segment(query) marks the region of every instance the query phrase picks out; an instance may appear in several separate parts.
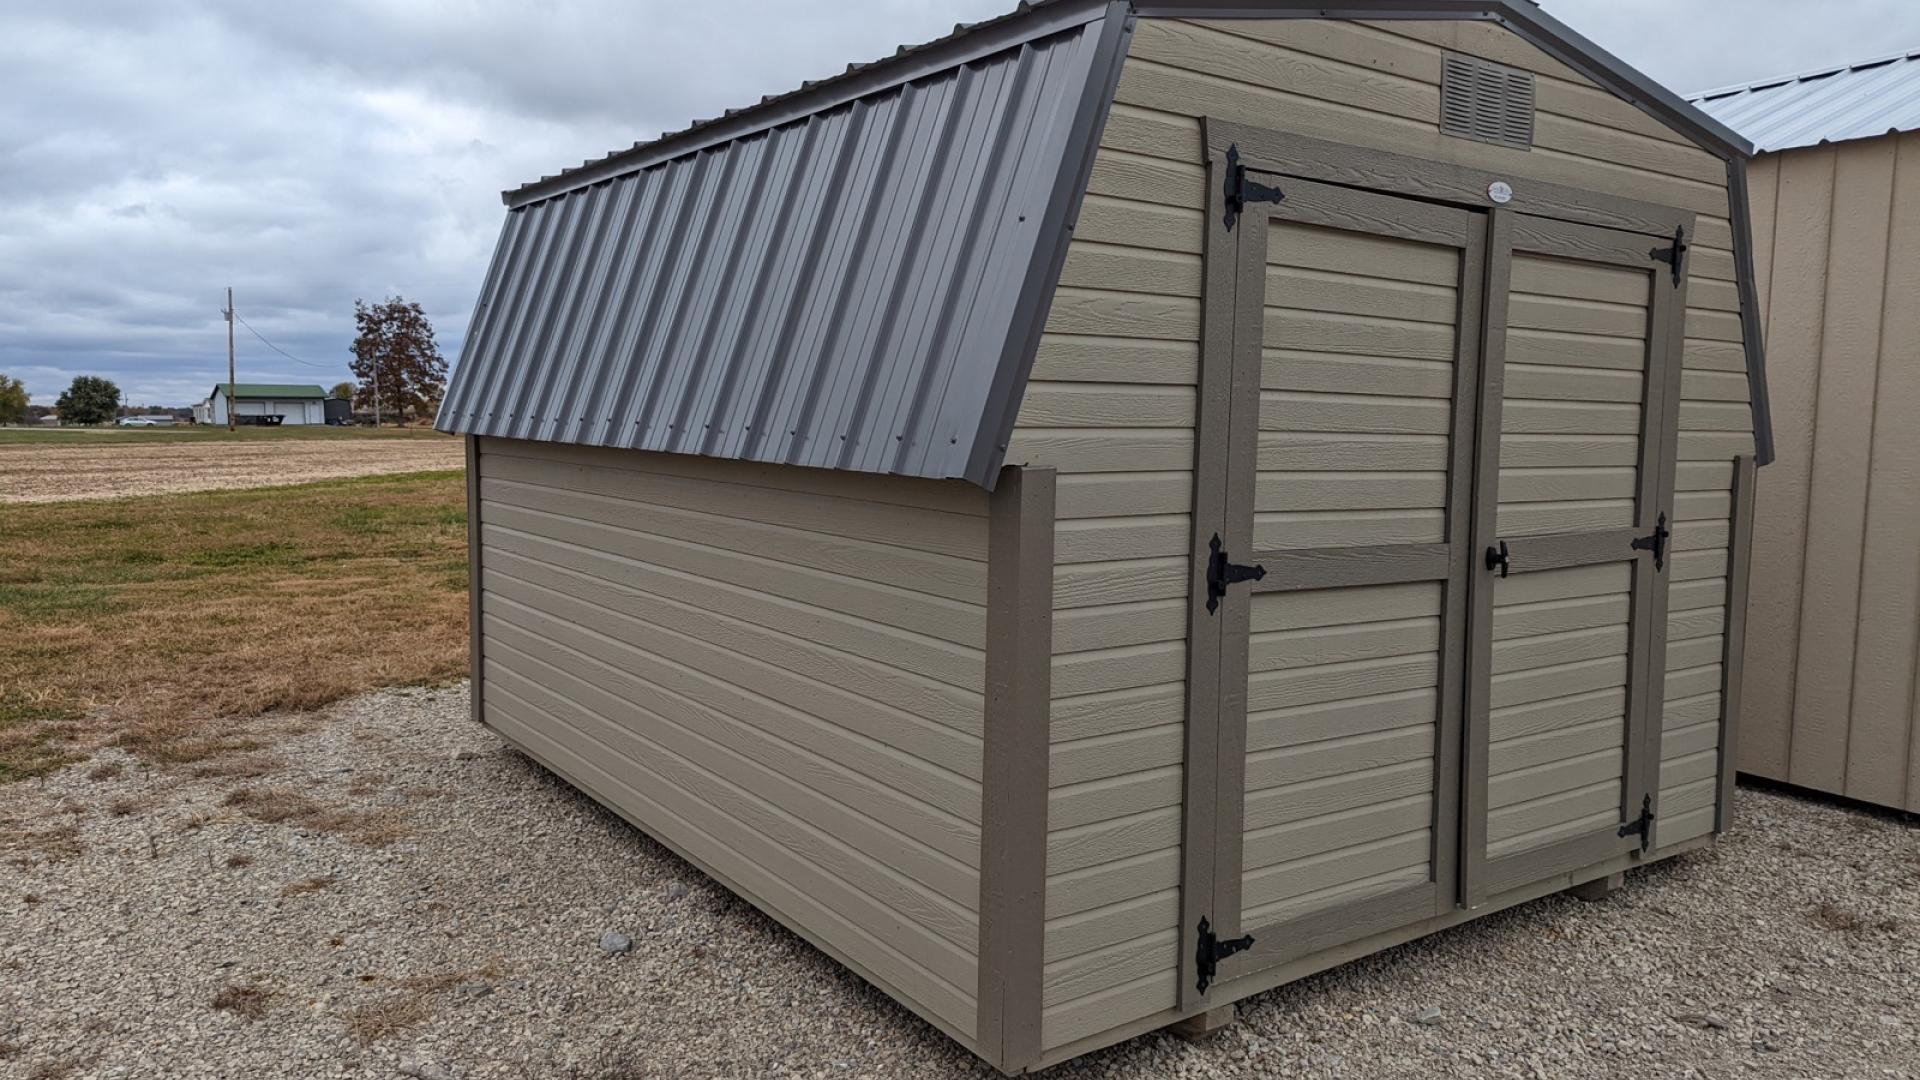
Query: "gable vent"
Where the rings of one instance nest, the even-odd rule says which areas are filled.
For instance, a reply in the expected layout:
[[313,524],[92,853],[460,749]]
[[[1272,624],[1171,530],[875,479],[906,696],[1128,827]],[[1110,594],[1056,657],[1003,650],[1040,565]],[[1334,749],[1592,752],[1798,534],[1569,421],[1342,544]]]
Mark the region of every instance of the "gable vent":
[[1450,53],[1444,55],[1441,106],[1441,130],[1448,135],[1528,150],[1533,144],[1535,101],[1535,78],[1532,73],[1475,57]]

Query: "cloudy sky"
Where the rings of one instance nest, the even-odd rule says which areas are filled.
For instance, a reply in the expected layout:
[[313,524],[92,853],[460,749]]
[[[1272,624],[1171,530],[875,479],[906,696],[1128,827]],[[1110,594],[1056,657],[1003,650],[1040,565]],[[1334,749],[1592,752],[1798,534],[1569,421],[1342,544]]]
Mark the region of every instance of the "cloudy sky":
[[[248,0],[75,0],[5,5],[0,25],[0,371],[23,377],[36,402],[49,403],[76,373],[107,374],[137,403],[188,404],[225,377],[224,287],[233,286],[242,320],[237,342],[242,380],[332,383],[345,377],[353,299],[399,294],[423,303],[454,360],[503,212],[499,190],[813,78],[1009,8],[1011,0],[851,0],[833,5],[774,0],[333,0],[299,5]],[[1897,0],[1547,0],[1547,9],[1655,77],[1684,92],[1920,46],[1920,3]]]

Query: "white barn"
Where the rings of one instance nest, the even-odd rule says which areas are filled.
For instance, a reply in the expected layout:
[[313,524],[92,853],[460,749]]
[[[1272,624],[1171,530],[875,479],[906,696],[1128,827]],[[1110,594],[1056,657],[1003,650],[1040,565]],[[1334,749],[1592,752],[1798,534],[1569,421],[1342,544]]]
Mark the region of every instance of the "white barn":
[[[317,385],[252,384],[232,384],[235,415],[240,418],[279,415],[282,425],[323,424],[326,392]],[[206,403],[204,423],[226,424],[228,420],[228,384],[220,383],[215,386]]]

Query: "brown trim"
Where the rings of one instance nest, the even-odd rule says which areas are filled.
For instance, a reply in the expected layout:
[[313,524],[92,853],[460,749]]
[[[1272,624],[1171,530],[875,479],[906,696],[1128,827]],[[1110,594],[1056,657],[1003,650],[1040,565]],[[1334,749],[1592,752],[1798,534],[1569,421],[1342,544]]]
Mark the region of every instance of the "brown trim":
[[1502,427],[1507,309],[1511,280],[1514,212],[1496,207],[1489,217],[1480,372],[1473,457],[1474,463],[1472,526],[1469,546],[1466,686],[1463,728],[1459,895],[1462,906],[1474,908],[1486,900],[1485,875],[1489,789],[1489,723],[1492,653],[1491,635],[1482,631],[1492,623],[1494,579],[1479,557],[1483,551],[1498,544],[1497,525],[1499,454]]
[[1448,578],[1454,549],[1446,543],[1336,548],[1318,548],[1257,552],[1253,559],[1265,569],[1265,576],[1251,585],[1254,593],[1309,590],[1336,587],[1438,580]]
[[469,434],[464,436],[469,575],[469,690],[472,721],[484,724],[483,687],[482,561],[479,436]]
[[1410,200],[1401,196],[1285,176],[1278,184],[1288,197],[1270,209],[1272,218],[1331,228],[1399,238],[1417,242],[1462,248],[1482,225],[1472,210]]
[[[1208,150],[1223,152],[1230,145],[1237,145],[1246,164],[1260,170],[1371,191],[1445,202],[1476,210],[1503,209],[1542,217],[1666,237],[1693,215],[1672,208],[1534,180],[1209,118],[1205,126]],[[1514,192],[1510,203],[1494,204],[1487,193],[1494,181],[1508,182]]]
[[1733,825],[1735,780],[1738,767],[1738,738],[1740,725],[1746,622],[1754,522],[1757,464],[1755,455],[1741,455],[1734,460],[1727,612],[1724,641],[1718,796],[1716,800],[1715,833],[1724,832]]
[[1195,1008],[1204,1000],[1196,989],[1197,923],[1202,916],[1211,919],[1214,897],[1220,670],[1220,622],[1207,611],[1207,555],[1212,537],[1221,529],[1225,511],[1233,355],[1237,234],[1224,227],[1223,155],[1212,155],[1209,168],[1203,317],[1196,426],[1188,629],[1181,916],[1179,960],[1180,1003],[1183,1009]]
[[1053,560],[1056,478],[1054,469],[1007,466],[990,498],[986,676],[982,784],[977,1031],[981,1052],[1003,1070],[1013,1071],[1032,1063],[1040,1054],[1045,908]]
[[[1534,254],[1541,254],[1588,262],[1618,266],[1632,271],[1645,272],[1652,263],[1651,254],[1655,241],[1642,234],[1521,211],[1515,219],[1515,250]],[[1686,214],[1684,227],[1692,235],[1692,214]],[[1661,241],[1671,243],[1671,231]]]
[[[1682,262],[1683,271],[1677,280],[1657,262],[1652,277],[1647,404],[1643,420],[1644,438],[1652,442],[1650,458],[1655,470],[1651,506],[1643,504],[1639,517],[1641,528],[1650,531],[1664,513],[1669,529],[1679,529],[1673,518],[1677,467],[1679,415],[1682,405],[1688,279]],[[1660,777],[1663,749],[1671,558],[1663,569],[1650,566],[1651,558],[1642,557],[1640,571],[1649,583],[1650,620],[1644,662],[1645,727],[1639,756],[1641,769],[1637,787],[1653,813],[1649,842],[1657,845],[1660,822]],[[1640,803],[1631,800],[1625,809],[1629,817]],[[1683,226],[1689,236],[1695,231],[1691,220]],[[1658,409],[1653,403],[1657,392]]]
[[1617,528],[1573,533],[1549,534],[1503,538],[1508,545],[1512,572],[1522,573],[1625,561],[1634,557],[1632,542],[1646,531],[1636,527]]
[[[1269,215],[1251,212],[1241,217],[1235,269],[1236,295],[1226,493],[1222,534],[1229,552],[1253,551],[1264,330]],[[1252,591],[1232,587],[1221,601],[1220,701],[1217,736],[1219,760],[1216,800],[1215,880],[1213,884],[1213,926],[1222,939],[1241,935],[1243,869],[1242,844],[1244,821],[1250,634]]]

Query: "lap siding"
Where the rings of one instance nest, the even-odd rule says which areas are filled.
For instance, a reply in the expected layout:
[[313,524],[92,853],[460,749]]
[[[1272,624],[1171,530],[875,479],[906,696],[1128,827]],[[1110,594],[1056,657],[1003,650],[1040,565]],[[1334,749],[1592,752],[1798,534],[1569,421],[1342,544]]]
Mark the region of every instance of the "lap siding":
[[[1713,828],[1712,795],[1693,774],[1715,749],[1701,740],[1718,732],[1719,661],[1705,662],[1725,623],[1728,508],[1734,456],[1752,452],[1724,167],[1718,159],[1499,27],[1469,21],[1141,20],[1123,71],[1063,277],[1006,460],[1059,469],[1062,517],[1056,528],[1054,686],[1043,1045],[1058,1048],[1176,1005],[1177,969],[1179,825],[1189,518],[1198,355],[1199,274],[1207,196],[1200,119],[1204,115],[1615,194],[1696,212],[1682,414],[1669,653],[1693,667],[1669,672],[1660,844],[1670,844]],[[1537,72],[1537,147],[1523,152],[1440,136],[1437,124],[1441,53],[1451,48]],[[1285,414],[1293,387],[1273,386],[1271,413]],[[1427,431],[1409,404],[1409,441]],[[1341,416],[1319,416],[1339,441]],[[1327,812],[1375,801],[1334,799]],[[1397,765],[1365,778],[1395,781]]]
[[987,530],[986,493],[964,485],[485,438],[477,441],[482,671],[485,723],[969,1045],[976,1033]]

